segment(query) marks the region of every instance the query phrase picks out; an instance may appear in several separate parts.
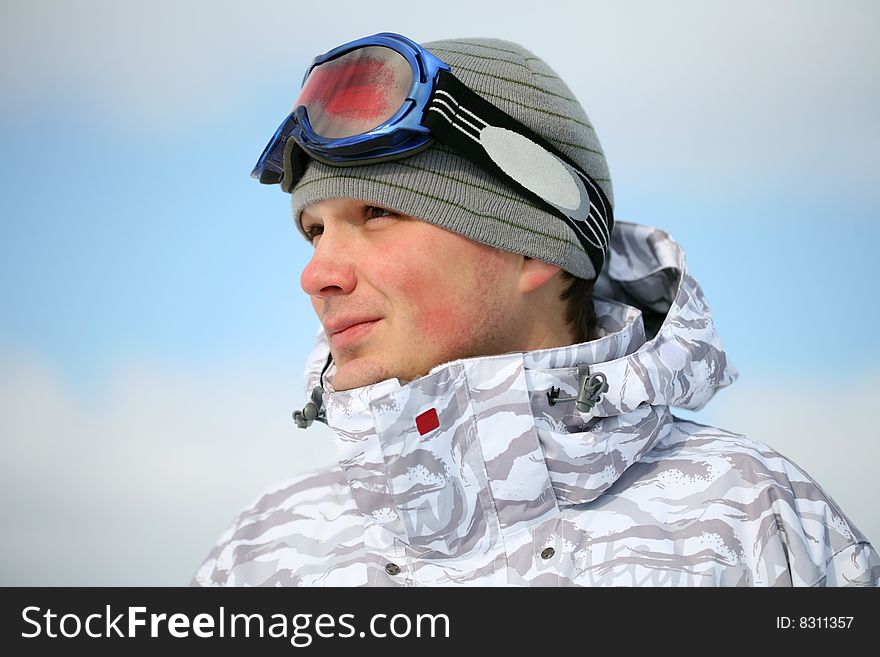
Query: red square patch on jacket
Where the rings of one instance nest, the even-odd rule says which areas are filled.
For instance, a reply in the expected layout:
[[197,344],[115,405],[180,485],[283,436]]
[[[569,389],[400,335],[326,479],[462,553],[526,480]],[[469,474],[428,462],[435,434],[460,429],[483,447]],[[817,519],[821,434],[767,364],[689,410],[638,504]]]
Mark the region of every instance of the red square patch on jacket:
[[416,424],[420,435],[424,435],[429,432],[439,427],[439,421],[436,409],[432,408],[416,416]]

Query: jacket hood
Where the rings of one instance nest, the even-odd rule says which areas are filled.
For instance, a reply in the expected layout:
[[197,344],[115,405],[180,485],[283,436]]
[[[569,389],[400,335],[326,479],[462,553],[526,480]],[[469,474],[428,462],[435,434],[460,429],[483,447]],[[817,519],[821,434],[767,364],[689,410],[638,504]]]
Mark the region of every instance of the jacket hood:
[[[596,340],[563,347],[462,359],[434,366],[427,375],[403,384],[396,378],[337,393],[332,386],[335,369],[323,330],[319,331],[305,371],[306,395],[322,402],[326,422],[334,430],[338,459],[360,512],[414,548],[461,557],[494,528],[502,534],[521,530],[557,514],[562,507],[594,501],[671,430],[671,407],[698,410],[738,376],[727,359],[700,286],[687,270],[683,250],[666,232],[649,226],[617,221],[612,235],[608,261],[595,286],[594,298],[599,334]],[[574,399],[583,393],[586,376],[603,375],[607,389],[592,396],[592,407],[579,409]]]

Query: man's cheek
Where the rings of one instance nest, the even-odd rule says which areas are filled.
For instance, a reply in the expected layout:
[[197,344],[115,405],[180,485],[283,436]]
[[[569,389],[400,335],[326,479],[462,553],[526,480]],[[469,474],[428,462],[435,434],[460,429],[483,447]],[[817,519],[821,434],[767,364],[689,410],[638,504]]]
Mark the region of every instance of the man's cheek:
[[420,335],[430,338],[434,341],[446,342],[452,340],[459,331],[460,320],[459,311],[438,299],[424,299],[424,305],[420,306],[420,314],[418,320],[418,328]]
[[425,277],[423,271],[421,276],[412,271],[414,275],[401,278],[401,292],[406,298],[407,305],[413,314],[414,320],[414,329],[421,338],[426,338],[434,344],[447,344],[457,341],[460,335],[467,332],[462,331],[463,317],[466,313],[467,299],[462,297],[468,293],[464,290],[459,291],[434,277]]

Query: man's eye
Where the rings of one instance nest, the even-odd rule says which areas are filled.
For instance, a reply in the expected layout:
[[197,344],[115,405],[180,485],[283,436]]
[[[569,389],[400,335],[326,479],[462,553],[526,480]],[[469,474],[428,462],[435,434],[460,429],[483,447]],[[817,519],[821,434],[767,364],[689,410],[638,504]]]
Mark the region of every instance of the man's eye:
[[373,219],[377,217],[394,217],[398,216],[397,213],[387,209],[374,206],[375,205],[369,205],[364,208],[364,213],[368,219]]
[[305,229],[305,233],[307,236],[309,242],[312,242],[316,236],[320,235],[323,231],[323,226],[319,225],[312,225]]
[[[385,217],[393,217],[398,216],[397,213],[387,209],[375,206],[364,206],[364,215],[365,219],[371,219]],[[324,226],[315,224],[304,228],[304,232],[309,242],[312,243],[316,237],[322,234]]]

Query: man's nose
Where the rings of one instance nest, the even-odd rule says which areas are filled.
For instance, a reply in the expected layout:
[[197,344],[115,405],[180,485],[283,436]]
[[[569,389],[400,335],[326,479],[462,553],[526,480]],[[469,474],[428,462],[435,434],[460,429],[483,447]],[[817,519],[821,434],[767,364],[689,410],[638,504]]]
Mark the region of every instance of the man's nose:
[[343,294],[347,294],[354,290],[356,283],[353,251],[350,245],[345,243],[339,231],[335,232],[331,230],[321,235],[313,252],[312,256],[301,274],[301,286],[305,293],[312,297],[327,297]]

